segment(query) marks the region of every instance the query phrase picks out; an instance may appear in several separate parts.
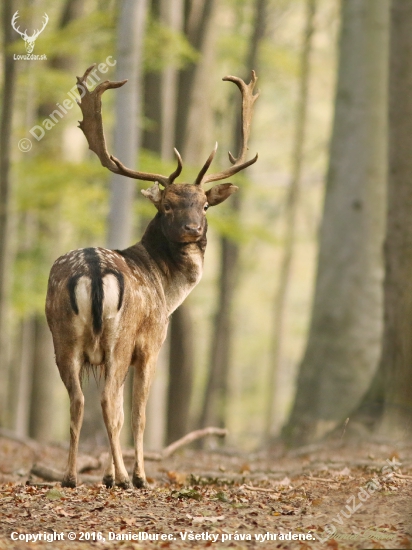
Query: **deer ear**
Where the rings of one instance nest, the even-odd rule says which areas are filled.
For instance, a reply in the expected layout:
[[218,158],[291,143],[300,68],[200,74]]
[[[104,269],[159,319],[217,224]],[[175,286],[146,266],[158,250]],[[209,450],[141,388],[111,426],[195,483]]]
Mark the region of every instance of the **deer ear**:
[[219,184],[213,187],[206,192],[207,199],[210,206],[213,206],[219,204],[224,201],[232,194],[236,192],[240,188],[230,183],[225,183],[223,184]]
[[148,198],[157,208],[160,203],[162,196],[162,191],[160,190],[158,182],[155,182],[153,186],[145,190],[144,188],[141,192],[146,198]]

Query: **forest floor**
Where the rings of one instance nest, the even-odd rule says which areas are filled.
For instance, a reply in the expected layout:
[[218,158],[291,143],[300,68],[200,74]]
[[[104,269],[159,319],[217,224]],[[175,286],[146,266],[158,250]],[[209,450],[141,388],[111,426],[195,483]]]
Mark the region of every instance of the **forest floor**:
[[[279,450],[249,454],[225,451],[201,451],[185,449],[162,461],[146,461],[146,472],[151,486],[148,490],[106,489],[94,476],[103,474],[101,469],[82,473],[84,482],[75,489],[61,488],[60,483],[47,483],[30,473],[34,460],[63,471],[68,450],[55,445],[35,449],[6,438],[0,438],[0,549],[84,549],[203,548],[237,548],[324,549],[412,548],[412,448],[372,444],[314,446],[287,453]],[[93,454],[101,459],[101,450],[95,448]],[[128,469],[132,469],[132,459],[126,459]]]

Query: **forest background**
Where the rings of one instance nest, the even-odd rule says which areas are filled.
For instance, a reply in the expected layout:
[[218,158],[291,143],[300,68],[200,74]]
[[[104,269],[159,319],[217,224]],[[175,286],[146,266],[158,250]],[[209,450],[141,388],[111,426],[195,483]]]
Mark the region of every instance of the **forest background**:
[[[66,391],[58,375],[44,309],[48,273],[54,260],[72,248],[95,246],[123,248],[138,240],[155,210],[137,191],[147,185],[114,177],[100,166],[77,126],[81,111],[75,105],[60,116],[76,80],[93,63],[108,65],[103,79],[130,81],[121,89],[104,94],[103,117],[110,150],[126,164],[146,172],[170,173],[174,168],[173,147],[177,147],[185,161],[182,181],[192,181],[217,140],[220,144],[214,167],[228,166],[227,151],[237,152],[240,104],[233,86],[220,80],[229,73],[250,80],[252,68],[257,71],[260,96],[255,106],[249,155],[259,152],[259,162],[232,180],[241,190],[225,205],[209,213],[209,238],[203,280],[173,316],[148,405],[146,448],[159,448],[198,427],[213,425],[229,428],[226,445],[249,450],[282,440],[291,445],[310,443],[346,426],[347,436],[363,437],[372,433],[403,439],[410,429],[412,337],[412,303],[409,290],[412,189],[410,159],[411,131],[412,42],[407,30],[412,20],[411,3],[406,0],[151,0],[130,1],[98,0],[9,0],[3,3],[0,157],[0,426],[40,441],[67,440],[69,423]],[[91,377],[87,387],[83,442],[93,445],[105,442],[97,382]],[[50,21],[36,40],[34,53],[48,59],[24,60],[25,43],[10,23],[17,10],[20,29],[40,29],[46,12]],[[130,381],[126,382],[126,420],[130,410]],[[127,420],[123,434],[125,446],[131,440]]]

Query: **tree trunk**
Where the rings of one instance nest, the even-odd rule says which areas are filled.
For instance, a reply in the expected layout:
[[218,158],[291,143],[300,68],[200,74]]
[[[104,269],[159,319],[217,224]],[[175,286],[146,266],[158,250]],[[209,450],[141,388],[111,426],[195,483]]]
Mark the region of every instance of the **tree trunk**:
[[[166,441],[170,442],[184,435],[188,428],[188,417],[192,392],[192,384],[195,359],[194,354],[194,337],[189,302],[185,302],[172,314],[170,330],[170,343],[168,406],[167,431]],[[200,96],[207,99],[207,92],[204,86],[205,55],[202,55],[202,60],[200,64],[191,66],[180,72],[178,83],[178,102],[176,118],[176,133],[175,140],[176,146],[182,153],[184,161],[188,163],[202,165],[205,160],[202,156],[204,145],[204,125],[202,131],[198,122],[200,115],[196,101]],[[214,0],[194,1],[186,3],[185,25],[184,30],[191,44],[205,54],[207,42],[213,19],[213,12]],[[202,146],[193,147],[192,132],[193,125],[189,128],[189,120],[194,120],[191,116],[195,109],[197,117],[196,128],[196,143]],[[209,46],[208,51],[209,56],[211,50]],[[210,118],[210,112],[205,114]],[[204,110],[201,115],[205,116]]]
[[316,0],[306,0],[306,19],[301,56],[301,66],[299,92],[296,114],[296,121],[294,141],[291,163],[291,179],[286,197],[285,214],[284,242],[281,261],[278,286],[275,294],[273,332],[270,357],[270,366],[268,384],[268,402],[266,410],[266,417],[265,436],[267,440],[275,433],[274,416],[276,398],[277,382],[282,355],[283,331],[285,321],[286,305],[290,280],[295,239],[295,235],[301,180],[308,102],[308,90],[310,75],[310,58],[312,46],[312,36],[314,32],[314,21],[316,9]]
[[[238,275],[239,255],[239,248],[236,242],[226,237],[221,237],[220,242],[221,251],[220,262],[218,305],[213,326],[208,369],[208,376],[199,425],[203,427],[212,424],[224,427],[227,419],[227,410],[233,339],[233,326],[232,313]],[[264,36],[267,5],[267,0],[255,0],[255,19],[253,27],[253,33],[249,45],[246,62],[245,80],[249,81],[252,68],[258,72],[258,54],[260,42]],[[235,215],[239,215],[241,207],[241,189],[231,200],[229,207]],[[234,126],[235,150],[239,150],[241,145],[240,141],[241,137],[240,118],[237,118]]]
[[285,439],[292,444],[305,443],[320,437],[345,419],[358,404],[369,385],[374,374],[379,356],[382,327],[382,263],[381,252],[384,230],[384,211],[386,168],[386,130],[388,15],[388,0],[346,0],[342,5],[342,18],[339,51],[339,63],[335,113],[330,152],[330,158],[323,217],[320,233],[320,245],[315,291],[309,335],[306,351],[300,367],[295,400],[289,421],[284,430]]
[[[120,4],[120,15],[117,31],[117,60],[115,80],[128,79],[128,83],[116,91],[115,102],[115,119],[113,149],[113,154],[127,166],[136,169],[138,152],[140,144],[140,123],[143,70],[142,66],[143,46],[147,7],[147,0],[130,1],[123,0]],[[107,242],[110,249],[124,249],[132,244],[134,221],[133,205],[134,201],[136,181],[113,173],[110,183],[110,206]],[[86,409],[82,439],[88,439],[88,435],[98,441],[106,440],[106,432],[102,419],[98,384],[90,383],[85,388]],[[130,417],[131,405],[131,374],[125,382],[125,420],[122,438],[128,442],[131,437]]]
[[[204,53],[204,46],[212,17],[215,0],[186,0],[185,5],[184,32],[190,44],[200,52]],[[188,146],[186,133],[189,120],[189,111],[192,100],[195,78],[200,64],[191,64],[180,71],[179,76],[176,123],[176,146],[179,151],[183,151]]]
[[173,345],[173,355],[170,353],[168,396],[166,437],[167,445],[185,435],[189,428],[189,414],[193,372],[194,343],[193,338],[193,324],[191,316],[190,307],[184,303],[173,313],[170,329],[170,344]]
[[401,0],[392,0],[391,13],[390,75],[389,82],[389,167],[387,227],[385,247],[385,267],[384,300],[385,319],[382,358],[384,377],[384,411],[381,432],[395,439],[411,435],[412,379],[412,221],[411,215],[412,203],[411,175],[412,171],[412,36],[410,31],[412,23],[412,3]]
[[32,378],[33,354],[35,338],[35,321],[33,316],[25,318],[20,325],[20,331],[19,340],[21,345],[20,350],[20,354],[18,367],[13,372],[11,389],[14,389],[13,394],[16,396],[15,403],[10,403],[10,410],[14,410],[14,431],[20,436],[27,436],[29,432],[29,420],[32,385]]
[[227,238],[221,237],[221,253],[219,283],[218,306],[213,324],[214,328],[211,343],[208,376],[201,417],[199,423],[202,428],[209,425],[224,426],[226,420],[228,393],[228,379],[229,367],[231,359],[233,328],[232,308],[235,291],[238,267],[239,249],[238,245]]
[[[134,2],[122,0],[118,25],[117,44],[117,60],[115,80],[128,79],[128,83],[117,91],[115,101],[115,120],[113,150],[113,154],[121,160],[125,165],[135,170],[140,142],[140,126],[142,75],[143,40],[145,28],[147,5],[147,0],[141,0]],[[108,248],[125,248],[131,245],[133,230],[133,204],[136,181],[113,173],[111,178],[110,211],[109,215]]]
[[[145,104],[145,117],[154,122],[154,128],[146,132],[145,147],[159,154],[162,160],[172,160],[175,143],[175,133],[177,100],[178,72],[177,67],[169,66],[163,69],[161,73],[151,73],[146,75]],[[148,448],[156,449],[163,448],[167,430],[167,418],[174,418],[174,422],[178,420],[175,414],[175,403],[169,392],[174,390],[174,384],[169,388],[170,338],[170,331],[159,355],[156,370],[156,374],[148,400],[146,419],[145,442]],[[183,32],[183,0],[152,0],[152,8],[153,16],[158,18],[165,25],[176,32]],[[183,407],[188,407],[188,402],[183,396]],[[191,390],[191,378],[189,378],[190,385],[188,389],[189,401]],[[182,337],[188,340],[189,335]],[[183,425],[182,434],[186,428]],[[178,409],[177,416],[181,415]]]
[[[173,150],[175,145],[178,88],[178,81],[179,71],[174,66],[168,66],[163,71],[161,77],[161,104],[160,109],[162,120],[160,142],[160,153],[163,160],[171,160],[174,155]],[[174,32],[182,32],[184,21],[184,0],[161,0],[160,16],[163,23],[168,25]]]
[[59,378],[58,371],[55,364],[52,337],[46,321],[43,317],[37,317],[34,321],[34,346],[32,374],[32,387],[30,405],[29,430],[29,436],[37,440],[44,442],[50,441],[54,435],[54,427],[53,420],[55,416],[56,404],[54,397],[56,385],[59,383]]
[[[20,385],[26,384],[30,389],[30,395],[25,395],[20,388],[19,398],[24,400],[24,404],[19,403],[18,408],[19,413],[18,424],[22,423],[22,411],[26,411],[28,415],[24,422],[26,432],[32,437],[41,441],[46,441],[53,437],[54,431],[53,420],[56,416],[58,404],[54,400],[54,384],[59,384],[58,370],[55,364],[53,347],[51,334],[44,318],[30,316],[27,320],[23,321],[24,334],[27,330],[26,325],[32,326],[34,342],[29,342],[29,348],[23,354],[30,365],[26,367],[22,360],[23,372],[19,378],[30,377],[26,383],[21,380]],[[61,30],[83,14],[83,2],[79,0],[66,0],[60,18],[59,27]],[[28,214],[24,222],[27,226],[27,234],[32,237],[24,241],[23,249],[29,250],[35,246],[38,235],[34,229],[38,223],[36,214]],[[75,69],[75,58],[70,56],[57,54],[50,61],[50,66],[59,70],[70,71]],[[26,123],[28,127],[34,124],[36,118],[32,98],[34,94],[33,85],[27,90]],[[39,106],[39,111],[51,112],[54,105],[44,104]],[[53,246],[49,251],[50,264],[54,261],[56,255]],[[31,73],[35,67],[29,65],[29,83]],[[26,336],[21,342],[29,341]],[[31,281],[27,281],[28,286]]]
[[10,167],[10,157],[13,109],[15,94],[16,63],[13,59],[13,55],[8,49],[14,38],[13,31],[10,22],[14,12],[14,1],[3,2],[3,77],[2,106],[0,125],[0,376],[3,382],[0,386],[0,426],[8,422],[6,405],[7,401],[8,377],[8,361],[10,349],[10,334],[9,305],[11,268],[10,255],[10,190],[11,186]]

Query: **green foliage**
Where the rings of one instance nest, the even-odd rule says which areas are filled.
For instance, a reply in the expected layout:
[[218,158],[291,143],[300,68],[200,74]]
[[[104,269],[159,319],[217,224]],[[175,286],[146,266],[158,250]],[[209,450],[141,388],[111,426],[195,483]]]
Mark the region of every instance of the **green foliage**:
[[149,18],[148,27],[145,37],[145,55],[144,62],[146,71],[159,71],[167,67],[172,66],[178,68],[182,68],[189,63],[195,63],[199,58],[199,54],[190,44],[187,39],[182,33],[174,31],[153,18]]
[[[49,270],[55,258],[73,248],[103,241],[107,208],[107,191],[102,182],[102,172],[100,167],[91,163],[74,164],[39,156],[27,159],[16,166],[17,182],[15,193],[18,216],[18,238],[13,281],[13,302],[17,315],[22,316],[31,313],[43,311]],[[103,173],[104,180],[107,175]]]

